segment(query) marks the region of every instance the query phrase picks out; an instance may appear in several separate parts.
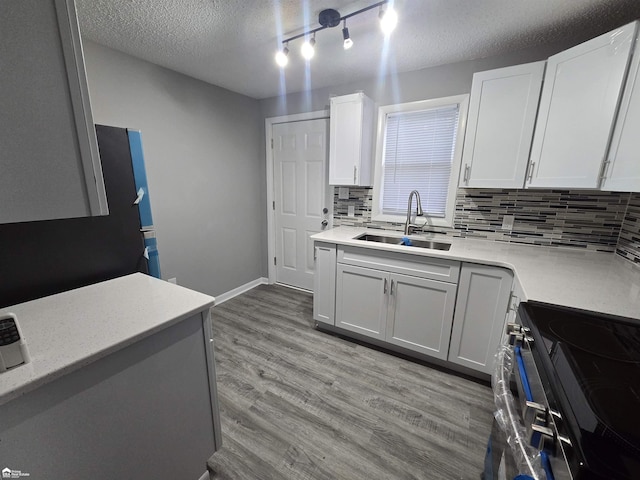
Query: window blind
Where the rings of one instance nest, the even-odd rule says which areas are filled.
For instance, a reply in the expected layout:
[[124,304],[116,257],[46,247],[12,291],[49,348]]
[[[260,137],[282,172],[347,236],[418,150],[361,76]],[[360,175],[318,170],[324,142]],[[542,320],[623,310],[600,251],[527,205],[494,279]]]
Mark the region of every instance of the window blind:
[[383,214],[406,215],[408,196],[412,190],[419,190],[421,202],[425,215],[437,217],[445,217],[449,184],[456,140],[459,110],[459,104],[419,111],[389,113],[386,122],[382,171],[383,179],[382,183],[381,210]]

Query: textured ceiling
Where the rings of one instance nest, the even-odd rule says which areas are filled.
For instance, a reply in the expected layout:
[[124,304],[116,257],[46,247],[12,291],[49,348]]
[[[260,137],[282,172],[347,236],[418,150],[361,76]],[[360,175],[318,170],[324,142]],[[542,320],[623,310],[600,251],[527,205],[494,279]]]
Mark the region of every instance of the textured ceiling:
[[308,89],[336,85],[395,71],[409,71],[436,65],[490,56],[546,43],[565,41],[578,43],[640,17],[640,0],[395,0],[400,23],[386,46],[377,21],[377,10],[371,10],[349,20],[348,26],[355,45],[348,52],[342,49],[341,26],[318,32],[315,57],[307,69],[299,54],[300,40],[290,43],[289,65],[284,70],[284,79],[274,61],[274,55],[282,39],[318,26],[317,19],[320,10],[334,7],[344,16],[376,1],[325,0],[76,0],[82,35],[96,42],[227,89],[259,99]]

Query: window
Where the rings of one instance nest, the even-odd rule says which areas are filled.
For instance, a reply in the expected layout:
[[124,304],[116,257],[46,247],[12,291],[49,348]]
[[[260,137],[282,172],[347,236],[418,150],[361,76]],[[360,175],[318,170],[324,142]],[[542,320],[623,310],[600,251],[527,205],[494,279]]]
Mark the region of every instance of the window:
[[374,195],[373,220],[405,222],[408,197],[412,190],[419,191],[426,221],[431,225],[442,226],[452,226],[456,191],[461,159],[468,95],[459,96],[379,107],[378,143]]

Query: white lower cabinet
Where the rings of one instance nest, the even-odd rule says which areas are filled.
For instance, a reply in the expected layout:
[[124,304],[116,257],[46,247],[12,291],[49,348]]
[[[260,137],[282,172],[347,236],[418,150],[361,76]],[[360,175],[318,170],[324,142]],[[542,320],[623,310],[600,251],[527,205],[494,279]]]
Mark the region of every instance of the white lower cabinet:
[[338,264],[336,280],[336,326],[374,338],[384,340],[388,300],[387,295],[389,284],[389,274],[383,271],[349,265]]
[[349,265],[338,264],[337,269],[336,294],[336,326],[431,356],[445,360],[447,356],[456,294],[456,284]]
[[403,275],[391,274],[390,281],[386,341],[396,345],[444,360],[447,358],[457,288],[456,284],[449,283]]
[[315,268],[314,279],[313,317],[315,321],[335,325],[336,265],[336,245],[316,242],[314,249]]
[[[402,254],[358,247],[340,246],[316,242],[316,269],[314,289],[314,320],[415,352],[466,367],[475,371],[490,374],[492,370],[495,351],[502,340],[507,315],[516,305],[509,305],[515,276],[508,269],[424,256]],[[523,296],[516,290],[516,296]]]
[[479,371],[491,374],[493,367],[493,361],[495,352],[502,338],[513,282],[513,275],[511,271],[502,268],[463,263],[460,278],[448,358],[449,361]]

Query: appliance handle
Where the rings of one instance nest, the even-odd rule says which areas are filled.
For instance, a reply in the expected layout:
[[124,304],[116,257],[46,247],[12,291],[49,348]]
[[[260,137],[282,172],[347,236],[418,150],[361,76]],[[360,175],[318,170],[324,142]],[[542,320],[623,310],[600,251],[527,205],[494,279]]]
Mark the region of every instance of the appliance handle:
[[532,402],[534,401],[528,376],[525,368],[524,361],[522,357],[521,346],[516,346],[514,350],[515,355],[518,366],[519,371],[522,381],[522,386],[525,394],[526,400]]
[[514,352],[512,347],[508,345],[500,345],[495,357],[494,370],[492,377],[492,386],[496,408],[494,416],[499,426],[504,433],[512,452],[516,464],[521,474],[529,476],[535,480],[549,480],[542,466],[540,451],[532,448],[527,439],[526,430],[517,412],[515,400],[509,387],[514,361]]

